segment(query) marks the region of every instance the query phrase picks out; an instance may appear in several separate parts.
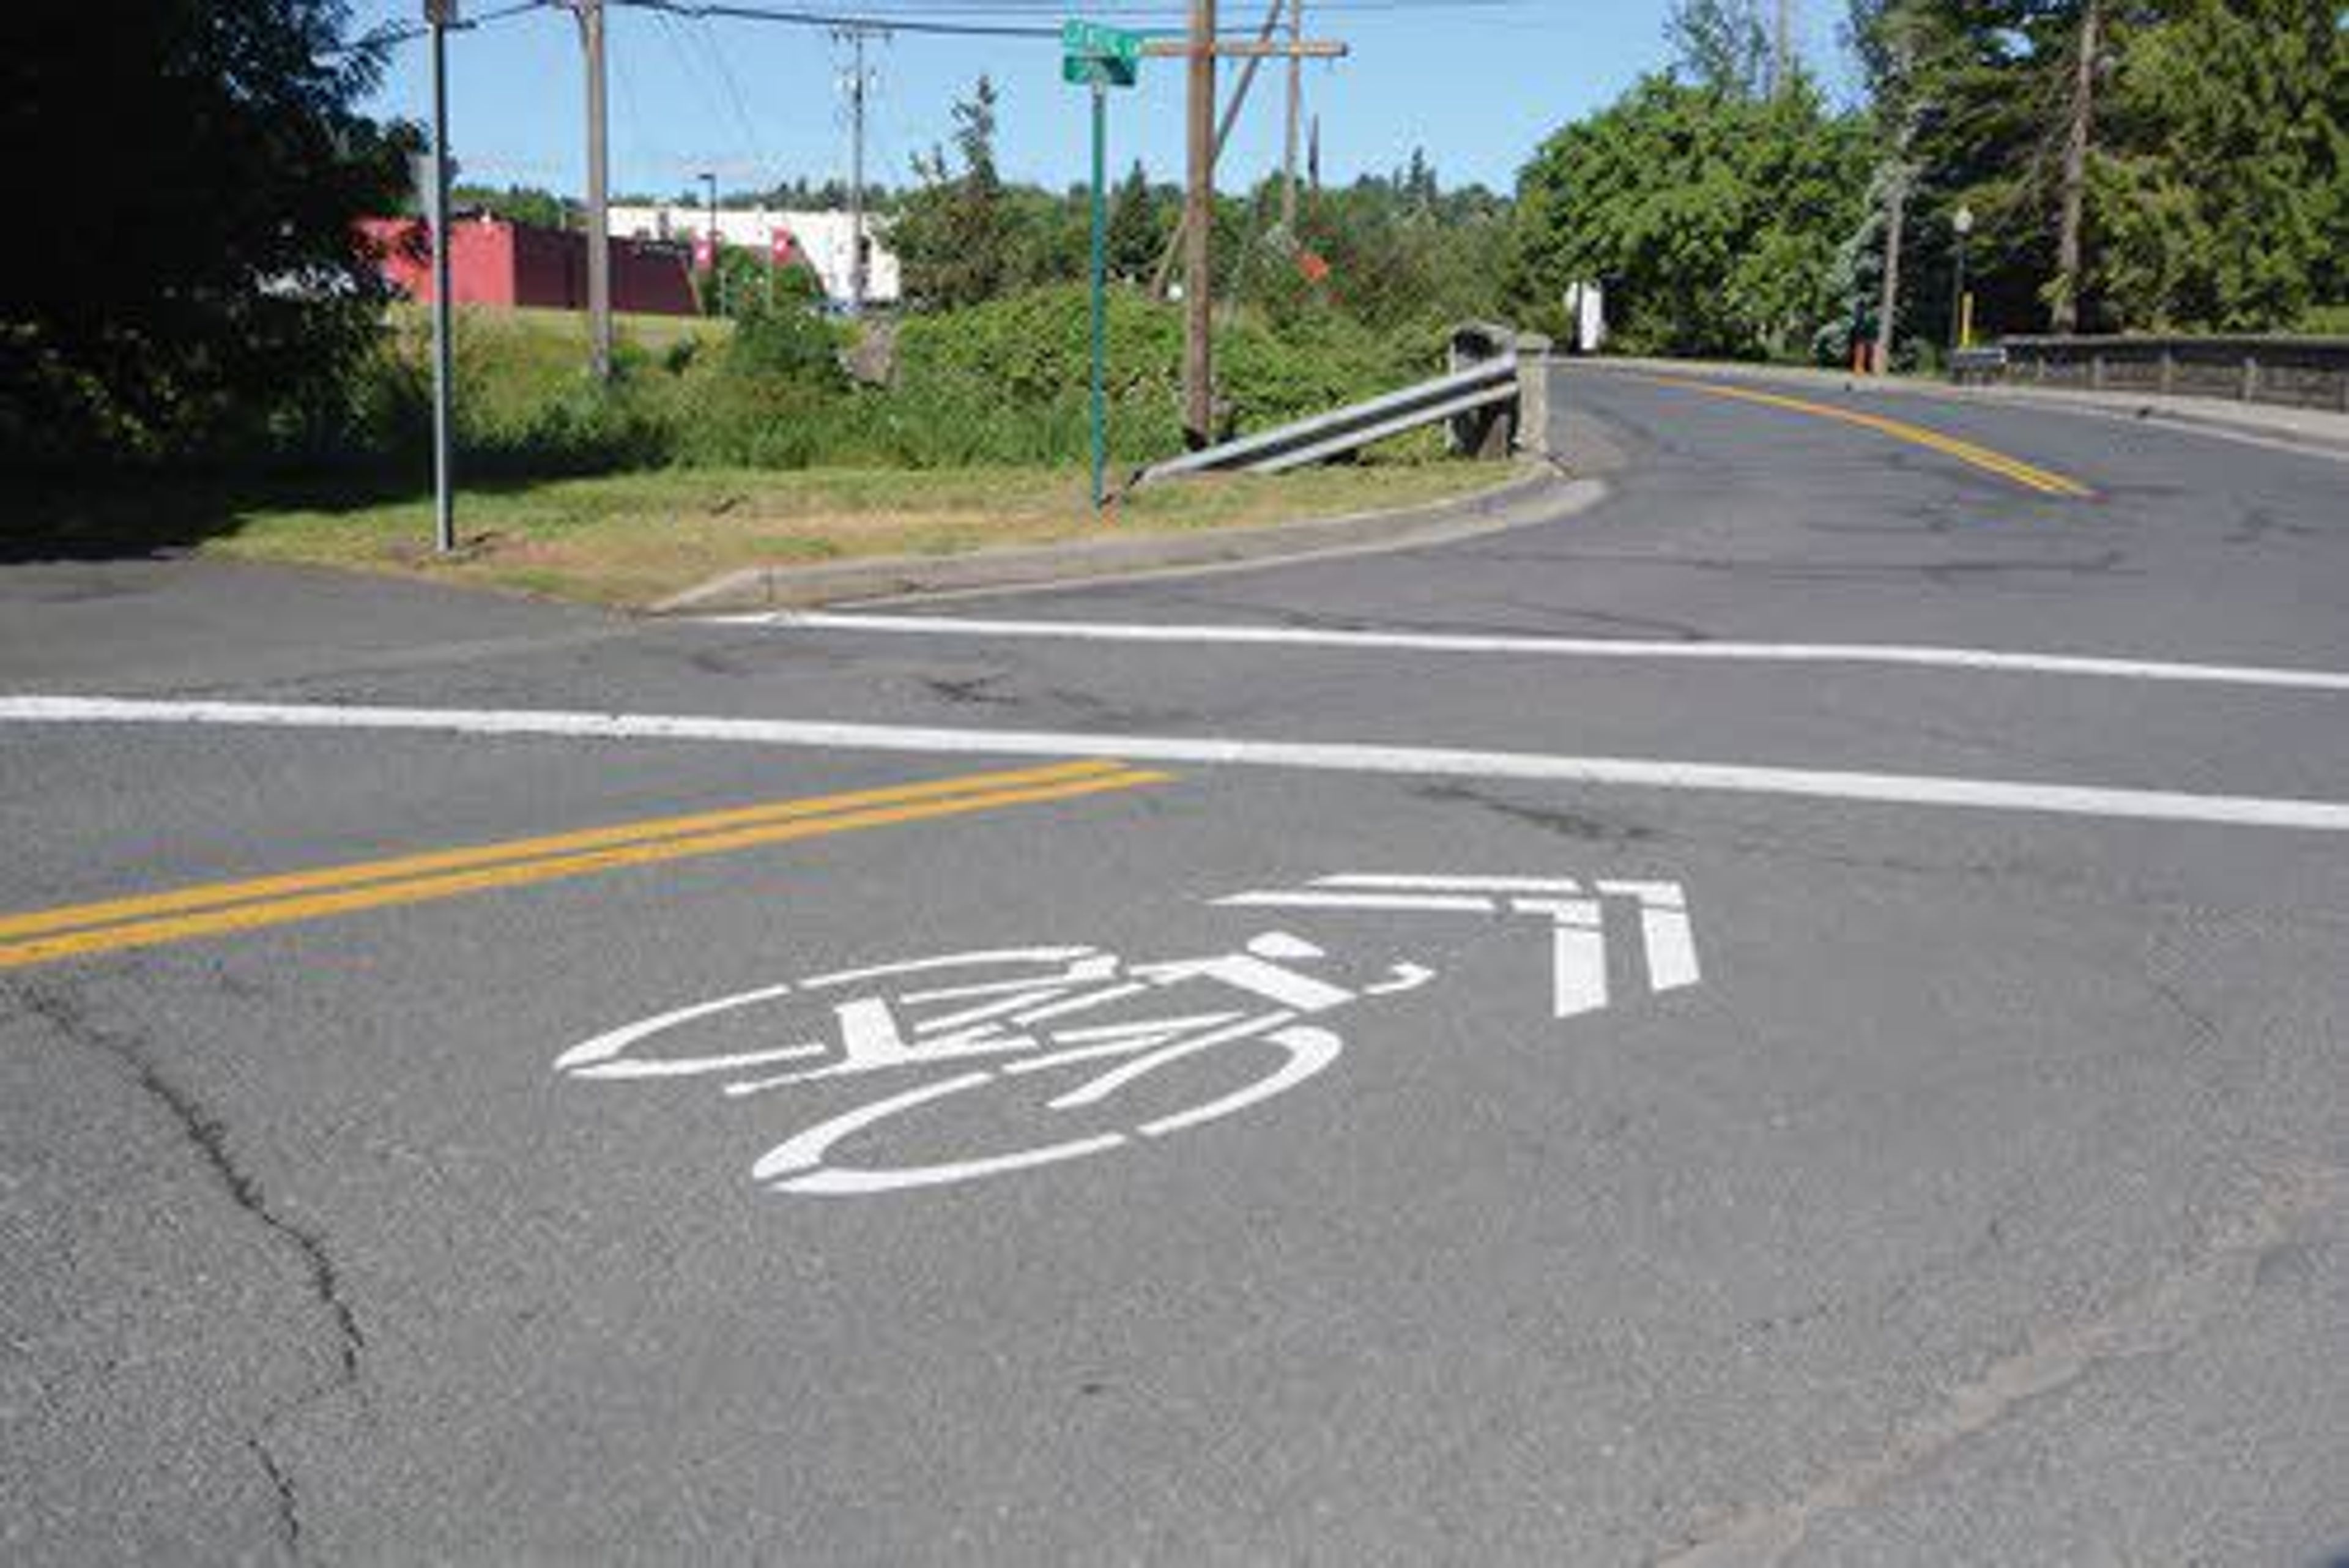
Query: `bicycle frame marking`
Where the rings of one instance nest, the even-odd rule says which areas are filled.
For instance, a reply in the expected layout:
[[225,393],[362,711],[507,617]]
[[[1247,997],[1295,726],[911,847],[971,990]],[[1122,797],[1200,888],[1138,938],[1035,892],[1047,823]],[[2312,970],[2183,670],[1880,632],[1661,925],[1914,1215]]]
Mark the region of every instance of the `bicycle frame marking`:
[[[595,1084],[712,1081],[728,1101],[760,1100],[776,1091],[870,1083],[886,1091],[795,1131],[755,1159],[750,1176],[768,1191],[802,1196],[860,1196],[947,1186],[1067,1162],[1206,1126],[1273,1098],[1322,1073],[1343,1053],[1343,1039],[1321,1020],[1351,1005],[1414,992],[1438,978],[1435,969],[1403,959],[1350,983],[1303,967],[1330,958],[1324,946],[1286,929],[1259,930],[1234,951],[1131,964],[1096,947],[1062,945],[988,949],[831,971],[680,1007],[602,1033],[563,1051],[554,1066],[564,1077]],[[1700,980],[1686,897],[1674,882],[1528,877],[1338,873],[1293,888],[1251,890],[1212,900],[1210,907],[1376,915],[1532,917],[1550,930],[1553,1016],[1568,1020],[1608,1005],[1605,902],[1630,899],[1640,917],[1640,950],[1651,992],[1685,989]],[[921,1164],[856,1163],[849,1145],[887,1140],[926,1108],[991,1094],[1068,1121],[1072,1136]],[[1117,1097],[1161,1073],[1230,1051],[1274,1052],[1271,1068],[1192,1106],[1123,1114]],[[748,1049],[654,1055],[665,1037],[776,1005],[826,1021]],[[1218,1006],[1153,1012],[1149,1004],[1163,992],[1220,988]],[[1088,1075],[1048,1098],[1024,1087],[1035,1075],[1066,1070]]]

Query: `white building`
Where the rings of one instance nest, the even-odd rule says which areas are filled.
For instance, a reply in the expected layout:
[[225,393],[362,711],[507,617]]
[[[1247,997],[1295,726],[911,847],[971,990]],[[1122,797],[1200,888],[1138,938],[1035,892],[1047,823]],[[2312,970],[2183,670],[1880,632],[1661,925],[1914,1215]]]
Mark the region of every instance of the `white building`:
[[[716,229],[724,244],[767,255],[778,232],[790,234],[793,247],[817,272],[828,298],[844,302],[851,298],[852,217],[844,212],[720,208],[716,214]],[[708,208],[680,202],[654,206],[611,206],[607,218],[612,237],[698,242],[711,225]],[[867,213],[865,220],[867,270],[865,298],[872,304],[892,304],[901,296],[898,258],[884,244],[885,221]]]

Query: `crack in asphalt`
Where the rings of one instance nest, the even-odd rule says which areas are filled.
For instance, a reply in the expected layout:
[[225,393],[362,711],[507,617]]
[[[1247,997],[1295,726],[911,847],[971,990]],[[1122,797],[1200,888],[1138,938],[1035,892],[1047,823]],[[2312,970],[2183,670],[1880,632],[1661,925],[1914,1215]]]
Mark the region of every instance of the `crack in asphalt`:
[[1725,1564],[1775,1563],[1790,1555],[1823,1517],[1865,1507],[1887,1490],[1930,1470],[1959,1446],[2006,1422],[2027,1407],[2069,1388],[2111,1364],[2168,1354],[2186,1345],[2254,1291],[2271,1256],[2292,1249],[2291,1229],[2302,1215],[2340,1198],[2344,1171],[2309,1167],[2271,1179],[2261,1199],[2234,1220],[2218,1228],[2194,1255],[2090,1318],[2030,1334],[2025,1346],[1993,1362],[1976,1378],[1946,1389],[1937,1407],[1901,1425],[1877,1453],[1836,1465],[1795,1498],[1730,1513],[1655,1560],[1670,1568],[1720,1568]]
[[137,1086],[170,1117],[234,1206],[292,1248],[302,1266],[308,1289],[332,1325],[335,1376],[269,1413],[245,1444],[262,1468],[274,1498],[279,1537],[289,1554],[298,1554],[302,1534],[295,1482],[266,1446],[269,1428],[318,1400],[345,1390],[363,1403],[360,1359],[368,1344],[321,1233],[279,1211],[256,1179],[235,1161],[224,1123],[203,1107],[188,1090],[164,1075],[131,1038],[97,1024],[72,994],[45,984],[12,987],[16,1001],[68,1043],[113,1059],[128,1070]]
[[246,1447],[264,1472],[274,1494],[279,1538],[289,1556],[298,1559],[301,1555],[303,1531],[296,1488],[290,1475],[280,1465],[258,1435],[247,1438]]
[[1017,706],[1019,699],[990,690],[1005,678],[1002,671],[991,672],[963,678],[927,675],[917,677],[920,685],[935,696],[951,705]]
[[1434,804],[1465,804],[1539,829],[1584,843],[1625,843],[1656,838],[1655,829],[1633,823],[1618,823],[1566,810],[1524,805],[1466,784],[1441,783],[1410,787],[1407,793],[1418,799]]

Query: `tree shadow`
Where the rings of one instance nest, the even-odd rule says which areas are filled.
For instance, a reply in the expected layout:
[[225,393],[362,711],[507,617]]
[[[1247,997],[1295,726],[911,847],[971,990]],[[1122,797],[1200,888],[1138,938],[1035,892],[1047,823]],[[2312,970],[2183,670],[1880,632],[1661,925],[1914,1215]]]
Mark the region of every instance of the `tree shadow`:
[[[9,498],[0,519],[0,566],[50,563],[88,563],[166,558],[195,553],[208,541],[238,533],[256,513],[292,510],[346,514],[398,503],[430,504],[430,472],[409,462],[257,472],[154,470],[116,467],[0,474],[0,491]],[[545,463],[513,460],[512,454],[460,454],[458,463],[460,495],[507,494],[554,481],[617,471],[626,463]]]

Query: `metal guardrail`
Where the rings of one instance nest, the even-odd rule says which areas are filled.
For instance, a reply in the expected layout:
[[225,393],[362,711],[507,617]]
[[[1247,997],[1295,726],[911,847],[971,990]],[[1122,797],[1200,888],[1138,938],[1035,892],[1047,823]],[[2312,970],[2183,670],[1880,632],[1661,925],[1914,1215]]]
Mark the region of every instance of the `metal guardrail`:
[[1952,378],[1962,384],[2042,385],[2168,395],[2211,397],[2349,412],[2349,337],[2262,336],[2199,337],[2005,337],[1996,363],[1961,356],[1951,368]]
[[1515,404],[1519,397],[1519,360],[1515,348],[1448,374],[1340,410],[1161,462],[1145,469],[1135,483],[1144,484],[1185,474],[1215,472],[1277,472],[1320,462],[1427,424],[1449,421],[1498,405]]

